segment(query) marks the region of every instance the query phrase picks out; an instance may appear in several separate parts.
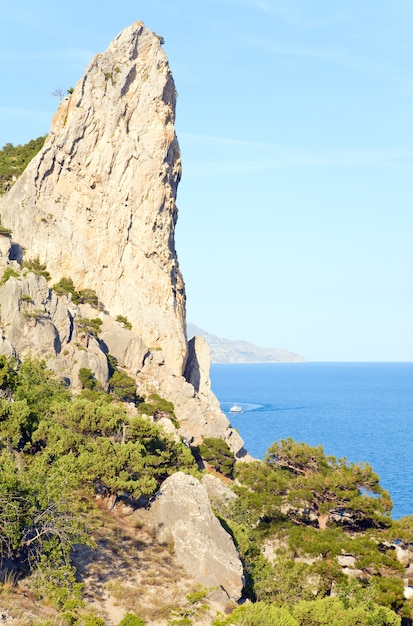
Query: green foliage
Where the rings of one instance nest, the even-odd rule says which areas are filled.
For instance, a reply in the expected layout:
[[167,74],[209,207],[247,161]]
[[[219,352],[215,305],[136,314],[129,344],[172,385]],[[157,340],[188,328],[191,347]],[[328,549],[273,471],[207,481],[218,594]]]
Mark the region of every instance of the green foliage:
[[6,143],[0,151],[0,196],[11,186],[13,179],[17,179],[22,173],[28,164],[42,147],[45,141],[46,136],[29,141],[27,144],[14,146],[12,143]]
[[78,327],[79,331],[84,332],[91,335],[98,336],[101,330],[101,327],[103,323],[100,318],[96,318],[90,319],[82,317],[78,317],[80,318],[76,318],[76,323]]
[[116,320],[118,322],[122,324],[126,329],[130,330],[132,329],[132,325],[125,316],[121,315],[117,315]]
[[81,290],[78,292],[81,304],[82,303],[84,303],[89,304],[94,307],[97,308],[99,307],[99,302],[98,297],[96,291],[90,288],[86,288],[86,289]]
[[4,355],[0,355],[0,389],[4,391],[8,390],[13,392],[15,389],[17,376],[16,369],[16,363],[12,360],[8,360]]
[[375,584],[377,590],[376,601],[380,604],[395,610],[395,611],[401,609],[404,603],[403,596],[404,586],[403,581],[400,577],[388,576],[384,577],[381,575],[375,575],[372,579],[372,583]]
[[7,236],[7,237],[11,235],[12,234],[12,230],[7,228],[3,226],[2,227],[1,220],[1,216],[0,219],[0,235],[3,236]]
[[307,626],[400,626],[401,622],[400,618],[391,610],[373,603],[363,603],[355,602],[345,603],[337,597],[329,597],[310,601],[302,601],[293,607],[292,612],[298,623]]
[[[235,471],[237,482],[234,488],[239,498],[219,510],[225,521],[225,526],[233,536],[243,561],[247,582],[247,594],[251,599],[292,607],[302,600],[310,602],[330,595],[332,589],[342,587],[347,579],[339,562],[340,555],[351,555],[354,559],[354,568],[363,571],[374,583],[370,590],[370,601],[401,613],[407,607],[403,597],[402,569],[392,545],[395,539],[404,536],[411,541],[413,523],[408,520],[394,524],[389,516],[390,504],[389,495],[378,485],[378,478],[369,466],[349,464],[343,459],[328,458],[321,447],[315,448],[289,440],[272,445],[263,462],[254,462],[236,465]],[[264,558],[261,551],[264,540],[275,555],[273,565]],[[359,593],[366,584],[363,578],[353,581]]]
[[50,601],[55,607],[64,610],[71,610],[83,604],[82,597],[82,593],[83,585],[76,580],[76,572],[74,567],[68,562],[66,557],[63,561],[59,556],[59,552],[53,549],[57,547],[51,541],[51,545],[47,547],[42,555],[32,578],[32,584],[37,593],[38,598]]
[[300,626],[300,623],[284,608],[268,605],[263,602],[258,602],[254,604],[246,604],[235,609],[229,617],[223,618],[218,618],[213,622],[213,626]]
[[[17,372],[13,368],[13,363],[5,363],[4,357],[0,357],[0,379],[2,383],[1,388],[10,390],[5,399],[0,399],[0,440],[6,443],[10,447],[19,451],[30,447],[32,440],[32,435],[38,424],[43,414],[47,412],[53,402],[64,402],[70,398],[70,394],[66,387],[46,366],[45,362],[28,356],[21,364]],[[8,396],[12,392],[14,401],[10,402]]]
[[257,600],[284,606],[291,606],[296,602],[303,598],[309,599],[313,597],[314,587],[314,578],[311,566],[307,563],[303,563],[287,557],[283,556],[278,557],[274,565],[260,555],[253,562],[253,567],[251,571],[254,582],[254,593]]
[[[76,480],[67,461],[46,462],[42,455],[38,456],[29,464],[22,463],[20,458],[3,450],[0,454],[0,471],[2,478],[0,485],[0,545],[2,556],[8,558],[26,568],[44,570],[54,564],[54,569],[61,571],[66,579],[72,569],[68,567],[70,550],[74,543],[88,541],[79,520],[79,502],[75,494]],[[68,588],[73,589],[72,578],[68,582]],[[42,577],[50,578],[43,572]]]
[[92,614],[87,616],[82,620],[82,626],[105,626],[105,621],[101,618]]
[[60,296],[67,295],[71,295],[72,302],[76,304],[82,304],[86,303],[96,308],[99,308],[99,302],[97,294],[95,290],[90,288],[86,288],[80,291],[76,290],[73,279],[69,277],[62,277],[59,282],[53,285],[53,290]]
[[217,471],[227,476],[231,476],[234,468],[234,456],[228,445],[223,439],[210,437],[211,438],[204,438],[202,443],[199,447],[199,451],[203,459]]
[[36,259],[26,260],[22,263],[22,268],[26,268],[30,271],[37,275],[42,276],[48,281],[51,279],[50,275],[46,268],[46,265],[41,263],[39,257],[34,258]]
[[188,626],[199,623],[199,618],[208,610],[208,606],[204,602],[204,601],[213,589],[204,588],[200,584],[191,592],[186,595],[187,604],[185,606],[172,609],[172,613],[175,617],[168,622],[168,626]]
[[13,267],[7,266],[4,271],[2,279],[0,284],[2,285],[6,283],[11,277],[16,277],[16,278],[20,276],[21,275],[12,268]]
[[145,626],[145,622],[139,617],[132,613],[127,613],[121,621],[120,621],[118,626]]
[[[83,525],[85,518],[83,495],[105,494],[113,505],[118,498],[151,497],[166,477],[179,469],[197,475],[198,469],[190,450],[162,432],[156,422],[139,414],[174,417],[174,405],[156,394],[150,395],[133,416],[123,400],[136,401],[135,381],[117,368],[116,359],[108,355],[111,394],[104,393],[89,369],[81,368],[78,376],[85,390],[74,398],[64,384],[48,370],[45,362],[29,356],[19,365],[0,355],[0,553],[24,573],[30,573],[38,595],[66,613],[68,623],[77,623],[82,590],[70,559],[73,545],[89,541]],[[392,541],[413,542],[413,517],[394,522],[388,517],[389,498],[378,485],[378,478],[368,466],[352,464],[326,456],[322,449],[288,441],[272,445],[264,461],[236,464],[236,498],[217,504],[222,525],[231,533],[243,561],[248,597],[254,601],[236,609],[230,616],[216,619],[215,626],[243,625],[324,626],[399,626],[400,620],[394,612],[410,613],[403,596],[402,568],[397,559]],[[200,623],[208,590],[196,589],[186,597],[187,604],[174,611],[171,624]],[[233,458],[222,439],[206,438],[201,447],[203,456],[221,472],[231,473]],[[341,555],[353,556],[356,570],[364,571],[361,579],[345,577],[338,560]],[[124,626],[144,623],[130,612],[120,624]],[[81,622],[97,625],[99,619],[92,615]],[[320,523],[320,515],[327,515],[327,524]],[[366,487],[376,498],[363,494]],[[263,555],[273,552],[271,562]]]
[[84,398],[78,398],[69,403],[55,403],[43,418],[33,436],[33,441],[55,458],[73,455],[72,470],[82,486],[88,486],[93,490],[97,489],[109,497],[113,497],[113,501],[126,493],[136,498],[142,495],[149,496],[154,493],[162,480],[178,468],[192,472],[195,467],[194,460],[188,449],[162,434],[157,426],[140,417],[129,418],[123,405],[117,404],[109,404],[105,401],[91,401]]
[[0,441],[6,444],[9,449],[22,450],[26,444],[30,442],[34,419],[26,400],[19,400],[12,402],[1,398],[0,403]]
[[180,427],[175,415],[173,403],[163,398],[155,393],[151,393],[147,400],[139,404],[138,410],[141,415],[146,415],[151,416],[157,419],[164,416],[170,418],[176,427]]
[[[273,444],[266,453],[264,466],[260,471],[260,479],[289,509],[289,517],[298,523],[311,524],[315,522],[320,529],[325,529],[327,525],[342,525],[352,529],[390,527],[390,513],[392,505],[389,494],[379,484],[379,479],[369,465],[349,463],[345,460],[326,456],[321,446],[314,447],[288,439]],[[253,490],[257,491],[258,487],[253,487],[254,476],[247,476],[252,470],[242,468],[243,478]],[[271,515],[271,504],[263,498],[261,515]]]
[[[28,357],[18,366],[0,356],[0,431],[0,554],[10,560],[22,571],[29,572],[39,598],[47,599],[61,610],[70,611],[81,603],[81,590],[69,557],[74,544],[89,541],[82,523],[83,503],[78,490],[105,493],[114,503],[119,496],[135,497],[152,495],[167,476],[179,469],[196,474],[197,467],[189,449],[162,433],[157,425],[138,415],[130,417],[123,404],[111,401],[110,395],[94,391],[93,377],[90,370],[80,369],[80,377],[94,398],[77,397],[73,398],[61,381],[48,370],[44,361]],[[119,384],[128,380],[120,376]]]
[[120,371],[115,371],[109,380],[109,391],[117,400],[122,401],[135,402],[137,398],[136,391],[136,384],[134,379],[130,376],[124,372]]
[[86,368],[80,368],[78,373],[78,377],[84,389],[96,391],[103,391],[103,387],[95,377],[93,373],[90,369]]
[[117,371],[117,361],[116,357],[115,357],[109,353],[105,356],[107,356],[108,367],[109,371],[109,376],[112,376],[115,371]]
[[78,292],[75,288],[73,281],[70,277],[62,277],[59,282],[53,285],[53,289],[59,296],[67,295],[71,294],[72,300],[75,304],[79,304],[81,300]]
[[26,401],[32,414],[34,414],[39,418],[49,410],[52,402],[64,402],[69,400],[71,396],[64,382],[55,375],[52,371],[48,369],[46,361],[32,356],[27,356],[18,368],[15,395],[15,400],[19,400]]

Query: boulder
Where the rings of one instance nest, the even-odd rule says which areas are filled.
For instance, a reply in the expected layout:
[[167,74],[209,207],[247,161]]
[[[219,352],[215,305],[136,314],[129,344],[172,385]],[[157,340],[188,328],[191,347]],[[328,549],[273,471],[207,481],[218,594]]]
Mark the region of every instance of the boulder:
[[149,510],[150,523],[155,528],[160,541],[173,540],[176,558],[188,573],[201,585],[214,591],[215,600],[223,605],[229,600],[238,601],[241,597],[244,581],[242,564],[232,539],[213,514],[206,490],[198,479],[178,471],[163,482],[156,499]]

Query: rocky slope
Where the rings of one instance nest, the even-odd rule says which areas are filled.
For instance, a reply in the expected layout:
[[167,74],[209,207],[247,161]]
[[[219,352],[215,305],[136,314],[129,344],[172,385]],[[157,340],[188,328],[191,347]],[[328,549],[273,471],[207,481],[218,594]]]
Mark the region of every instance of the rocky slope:
[[282,349],[263,348],[241,340],[228,340],[211,334],[201,329],[194,324],[188,323],[187,328],[188,337],[200,336],[204,338],[210,349],[212,363],[251,363],[274,362],[304,362],[306,359],[301,355]]

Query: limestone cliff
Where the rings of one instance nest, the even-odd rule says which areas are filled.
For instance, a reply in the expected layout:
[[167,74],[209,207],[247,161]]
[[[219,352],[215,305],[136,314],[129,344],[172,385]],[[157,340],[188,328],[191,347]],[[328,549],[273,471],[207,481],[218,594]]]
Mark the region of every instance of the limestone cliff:
[[162,348],[167,365],[177,374],[182,374],[186,359],[185,312],[185,292],[174,246],[174,231],[177,215],[175,200],[181,169],[179,148],[174,128],[176,92],[169,65],[158,36],[146,29],[141,22],[137,22],[118,35],[103,54],[96,55],[72,93],[60,104],[45,145],[7,195],[0,200],[2,226],[12,229],[14,245],[11,258],[40,258],[56,282],[63,276],[71,276],[77,288],[93,288],[106,309],[112,316],[125,315],[148,347]]
[[[108,381],[107,353],[113,354],[121,368],[136,378],[138,392],[144,396],[155,392],[173,402],[180,425],[180,435],[197,444],[206,436],[223,437],[238,458],[245,458],[242,439],[231,427],[209,387],[209,350],[203,339],[191,340],[188,353],[185,329],[185,293],[174,244],[174,233],[177,214],[175,200],[181,170],[179,150],[174,128],[176,93],[171,73],[159,37],[137,22],[118,35],[103,54],[96,55],[72,93],[61,103],[44,146],[9,192],[0,201],[0,275],[7,268],[15,273],[0,289],[1,320],[0,329],[0,353],[21,358],[32,351],[46,357],[51,367],[75,389],[79,386],[78,373],[80,368],[89,368],[105,388]],[[51,275],[51,284],[66,275],[72,279],[77,289],[94,289],[101,304],[97,310],[57,296],[43,277],[37,276],[20,265],[37,257]],[[102,324],[99,339],[84,328],[84,320],[99,317]],[[119,314],[133,325],[131,331],[115,321]]]
[[[0,353],[21,360],[31,352],[47,359],[48,364],[76,392],[80,390],[79,369],[89,368],[104,389],[108,388],[110,354],[114,357],[118,368],[134,378],[139,396],[147,398],[156,393],[173,403],[176,421],[162,415],[158,424],[176,439],[197,446],[205,436],[225,438],[237,459],[247,459],[241,437],[231,426],[211,391],[209,378],[210,352],[202,337],[186,343],[185,292],[175,250],[174,232],[177,215],[175,200],[181,170],[179,149],[174,129],[175,87],[159,38],[137,22],[117,36],[106,52],[95,57],[74,90],[59,107],[45,145],[13,187],[0,201]],[[212,514],[206,489],[194,478],[176,473],[161,487],[162,497],[148,513],[159,533],[173,536],[178,561],[199,583],[215,588],[214,600],[222,609],[228,599],[239,600],[243,585],[242,566],[232,540]],[[71,277],[75,291],[68,293],[51,286],[63,277]],[[87,303],[79,301],[79,290],[95,290],[94,298]],[[132,402],[127,408],[132,416],[138,411]]]

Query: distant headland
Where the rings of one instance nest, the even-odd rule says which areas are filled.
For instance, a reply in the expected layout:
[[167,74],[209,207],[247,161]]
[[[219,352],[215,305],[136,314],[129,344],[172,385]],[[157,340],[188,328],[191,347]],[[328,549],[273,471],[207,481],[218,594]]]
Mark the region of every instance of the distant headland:
[[274,362],[305,362],[306,360],[304,356],[279,348],[263,348],[241,340],[230,340],[213,335],[201,329],[192,323],[187,323],[187,330],[188,340],[194,336],[202,336],[206,341],[210,349],[212,363],[251,363]]

